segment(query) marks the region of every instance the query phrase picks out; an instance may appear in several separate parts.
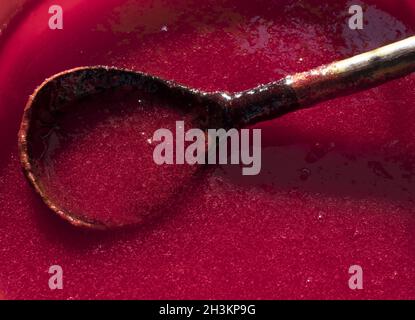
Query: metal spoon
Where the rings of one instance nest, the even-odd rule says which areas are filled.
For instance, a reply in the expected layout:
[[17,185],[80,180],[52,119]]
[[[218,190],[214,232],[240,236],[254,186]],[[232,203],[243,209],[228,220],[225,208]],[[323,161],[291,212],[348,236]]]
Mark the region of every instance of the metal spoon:
[[189,112],[193,112],[200,128],[223,128],[240,127],[260,121],[271,119],[296,110],[310,106],[318,102],[375,86],[390,80],[407,75],[415,71],[415,36],[406,39],[351,58],[319,67],[309,71],[288,76],[281,80],[236,93],[220,92],[204,92],[186,87],[173,82],[161,79],[144,73],[104,66],[81,67],[59,73],[44,81],[30,97],[25,108],[18,137],[19,150],[22,167],[27,178],[48,207],[75,226],[99,229],[105,229],[119,226],[88,219],[72,213],[50,199],[48,192],[44,187],[38,171],[43,159],[34,150],[34,146],[40,144],[40,137],[46,133],[60,113],[69,111],[64,109],[65,104],[86,96],[121,87],[138,88],[150,95],[176,101]]

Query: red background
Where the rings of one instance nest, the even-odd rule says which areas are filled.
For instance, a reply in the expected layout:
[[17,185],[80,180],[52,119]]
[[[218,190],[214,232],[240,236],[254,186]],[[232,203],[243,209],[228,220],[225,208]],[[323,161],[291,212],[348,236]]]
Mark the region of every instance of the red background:
[[[191,299],[366,298],[415,298],[415,187],[415,138],[414,75],[362,93],[324,103],[311,109],[258,125],[263,131],[263,162],[261,175],[254,177],[240,177],[240,168],[220,167],[189,195],[183,205],[142,226],[123,231],[100,233],[77,230],[52,214],[35,195],[22,175],[17,155],[16,136],[23,108],[28,97],[46,77],[66,69],[83,65],[113,65],[147,72],[204,90],[241,90],[328,62],[355,54],[414,34],[415,1],[274,1],[118,0],[98,1],[59,0],[30,2],[0,39],[0,298],[40,298],[72,299],[85,298]],[[355,3],[364,4],[366,25],[363,31],[352,31],[347,27],[348,7]],[[364,269],[364,290],[353,291],[348,288],[348,268],[356,263]],[[48,267],[54,264],[62,265],[64,272],[64,289],[52,291],[48,286]],[[64,9],[64,30],[48,29],[48,7],[59,3]]]

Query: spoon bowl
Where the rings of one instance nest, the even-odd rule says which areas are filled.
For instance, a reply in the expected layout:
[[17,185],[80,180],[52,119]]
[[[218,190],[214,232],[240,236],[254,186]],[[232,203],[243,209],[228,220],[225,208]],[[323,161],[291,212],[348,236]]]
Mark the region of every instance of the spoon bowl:
[[[186,120],[187,125],[200,128],[207,125],[208,112],[220,106],[214,102],[218,97],[195,90],[139,72],[101,66],[77,68],[60,73],[48,79],[38,87],[27,103],[19,134],[19,150],[24,173],[45,204],[58,215],[76,226],[98,229],[113,228],[140,222],[144,216],[173,203],[178,194],[185,191],[185,186],[189,185],[201,166],[192,167],[185,165],[168,168],[156,167],[150,156],[152,145],[146,146],[146,141],[152,138],[152,130],[165,126],[173,125],[175,120]],[[108,184],[107,190],[125,194],[126,198],[134,197],[127,208],[122,201],[113,205],[111,210],[106,206],[100,208],[88,207],[87,203],[96,203],[103,202],[98,193],[94,194],[90,190],[96,189],[93,183],[100,185]],[[110,175],[106,167],[106,161],[113,161],[118,156],[118,162],[112,162],[114,167],[123,167],[104,181],[90,175],[91,185],[83,177],[88,175],[91,170],[82,171],[76,163],[83,165],[92,162],[92,166],[102,166],[101,170],[95,169],[101,176]],[[75,152],[65,153],[65,148],[77,148],[76,145],[84,145],[83,152],[92,154],[90,158],[69,161]],[[63,184],[72,184],[67,178],[78,176],[76,169],[81,172],[77,178],[83,180],[83,184],[75,182],[73,188],[69,188]],[[95,140],[108,141],[116,150],[116,157],[113,149],[108,149],[108,153],[104,153],[105,146],[99,149],[100,142]],[[96,135],[88,136],[101,123],[107,124]],[[154,166],[150,173],[153,177],[149,183],[142,181],[149,180],[145,170]],[[160,113],[170,114],[170,118],[158,121]],[[148,189],[164,190],[163,192],[145,194]],[[129,142],[123,143],[124,135],[133,135]],[[107,201],[112,195],[100,194]],[[99,215],[95,211],[105,211],[108,213]],[[108,135],[107,139],[99,137],[103,133]],[[211,125],[220,118],[213,118]],[[134,157],[138,158],[128,161],[123,160]],[[143,127],[147,127],[147,132],[141,131]]]

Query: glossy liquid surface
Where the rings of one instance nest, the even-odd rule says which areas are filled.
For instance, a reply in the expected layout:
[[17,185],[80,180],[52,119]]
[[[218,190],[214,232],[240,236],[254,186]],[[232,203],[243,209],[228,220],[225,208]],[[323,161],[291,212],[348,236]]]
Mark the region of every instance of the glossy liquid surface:
[[[146,215],[161,214],[175,202],[193,184],[198,167],[185,164],[176,164],[175,150],[178,139],[176,139],[176,121],[184,122],[183,131],[196,126],[192,121],[192,113],[186,113],[167,101],[163,102],[152,94],[145,95],[138,90],[121,88],[86,97],[65,105],[46,134],[34,131],[28,141],[36,141],[36,135],[40,143],[34,155],[33,163],[37,164],[35,172],[48,198],[71,216],[82,221],[116,227],[141,222]],[[154,155],[156,146],[162,144],[173,151],[173,163],[160,165],[155,162]],[[173,141],[153,140],[155,132],[161,129],[168,129],[173,137]],[[180,148],[179,153],[184,154]]]
[[[149,223],[129,231],[100,234],[76,230],[53,215],[33,192],[22,175],[17,155],[16,136],[23,107],[29,94],[47,77],[62,70],[82,65],[113,65],[147,72],[205,90],[241,90],[389,43],[413,35],[415,3],[411,1],[365,1],[367,23],[363,31],[352,31],[347,26],[349,2],[303,1],[115,1],[68,1],[61,1],[65,14],[65,29],[56,33],[47,28],[48,8],[54,1],[41,1],[3,43],[0,53],[0,146],[3,151],[0,160],[0,261],[0,296],[11,298],[217,298],[241,299],[246,298],[415,298],[415,234],[414,195],[415,159],[414,93],[415,77],[411,76],[356,95],[339,99],[257,126],[263,130],[263,162],[261,176],[242,178],[240,168],[223,166],[193,188],[186,198]],[[49,265],[61,264],[65,275],[65,289],[52,291],[47,287]],[[364,272],[364,290],[356,292],[348,289],[349,267],[355,264],[362,265]],[[74,167],[81,158],[71,160]]]

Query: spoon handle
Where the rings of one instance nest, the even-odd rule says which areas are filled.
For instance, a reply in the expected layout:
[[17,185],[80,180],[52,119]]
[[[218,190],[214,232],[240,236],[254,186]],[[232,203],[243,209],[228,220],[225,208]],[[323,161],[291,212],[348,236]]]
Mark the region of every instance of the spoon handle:
[[295,92],[299,103],[304,106],[336,96],[345,94],[380,84],[393,79],[401,77],[415,71],[415,36],[403,40],[365,53],[306,72],[297,74],[287,79],[288,82],[292,81],[291,86]]
[[280,81],[260,86],[254,89],[238,93],[234,96],[235,102],[230,108],[234,121],[244,124],[253,123],[262,120],[271,119],[283,114],[313,105],[315,103],[376,86],[383,83],[409,74],[415,71],[415,35],[404,40],[340,61],[335,62],[304,72],[288,76]]

